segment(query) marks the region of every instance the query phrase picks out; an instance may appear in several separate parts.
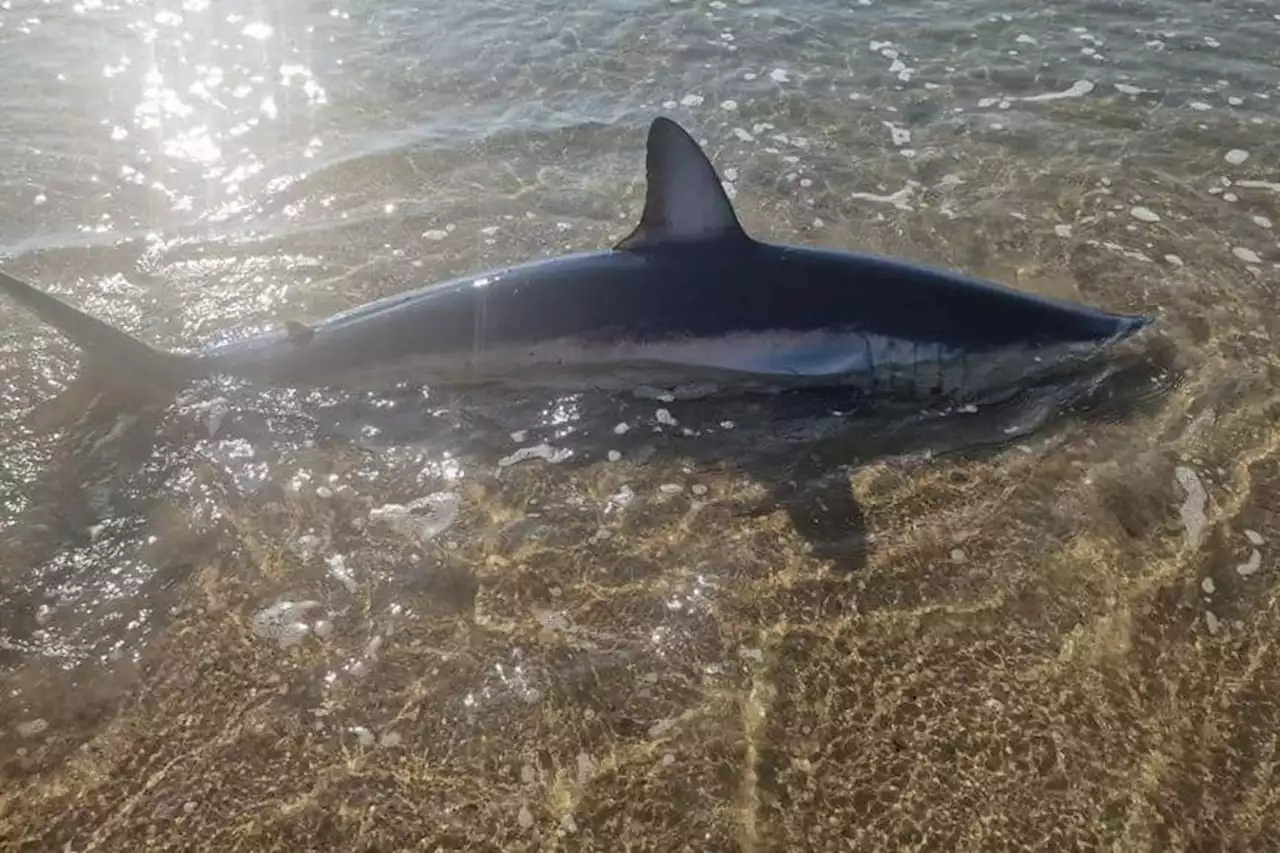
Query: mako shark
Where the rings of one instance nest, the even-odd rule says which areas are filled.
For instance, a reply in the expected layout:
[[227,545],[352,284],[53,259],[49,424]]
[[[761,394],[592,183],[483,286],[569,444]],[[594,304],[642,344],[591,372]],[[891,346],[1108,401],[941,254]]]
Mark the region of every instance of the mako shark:
[[203,377],[229,376],[268,386],[376,389],[416,386],[535,386],[564,390],[709,387],[718,391],[774,392],[785,389],[842,387],[873,400],[889,397],[921,402],[970,400],[1023,383],[1065,362],[1086,358],[1151,323],[1151,316],[1117,314],[1028,294],[964,275],[866,254],[763,242],[746,234],[709,159],[685,129],[665,117],[652,121],[647,138],[645,203],[638,226],[610,250],[555,257],[477,274],[377,300],[311,324],[288,322],[282,328],[187,354],[155,348],[13,277],[0,273],[0,289],[77,344],[84,352],[82,376],[92,373],[95,388],[137,392],[182,386]]

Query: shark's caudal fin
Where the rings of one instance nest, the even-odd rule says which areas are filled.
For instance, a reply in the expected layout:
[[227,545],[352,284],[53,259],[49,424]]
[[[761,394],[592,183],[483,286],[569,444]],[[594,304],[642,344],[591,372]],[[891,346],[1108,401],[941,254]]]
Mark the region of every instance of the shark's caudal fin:
[[679,124],[660,116],[652,122],[647,138],[646,167],[647,188],[644,210],[639,224],[634,231],[615,246],[616,250],[640,250],[708,241],[749,239],[740,224],[714,167],[697,143]]
[[55,328],[83,350],[84,358],[81,374],[73,385],[78,397],[89,391],[95,396],[109,395],[127,402],[140,402],[170,395],[184,384],[204,373],[197,358],[159,350],[99,320],[20,280],[0,272],[0,291],[22,305],[46,323]]

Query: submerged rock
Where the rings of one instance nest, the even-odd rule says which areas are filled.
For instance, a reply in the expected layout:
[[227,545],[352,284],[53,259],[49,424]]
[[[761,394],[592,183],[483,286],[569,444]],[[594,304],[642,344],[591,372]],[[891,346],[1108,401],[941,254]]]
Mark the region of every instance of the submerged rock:
[[388,504],[370,511],[370,519],[383,524],[410,538],[415,538],[422,542],[428,542],[447,530],[455,523],[460,512],[461,500],[457,494],[449,492],[438,492],[415,500],[406,505]]

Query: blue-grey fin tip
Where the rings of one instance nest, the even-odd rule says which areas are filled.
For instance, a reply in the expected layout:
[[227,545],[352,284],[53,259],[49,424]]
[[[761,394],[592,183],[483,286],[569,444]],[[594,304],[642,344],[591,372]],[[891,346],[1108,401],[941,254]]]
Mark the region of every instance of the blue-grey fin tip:
[[729,239],[747,239],[715,169],[706,154],[689,133],[679,123],[660,115],[650,123],[646,146],[646,193],[644,209],[639,224],[629,235],[614,246],[615,250],[634,250]]

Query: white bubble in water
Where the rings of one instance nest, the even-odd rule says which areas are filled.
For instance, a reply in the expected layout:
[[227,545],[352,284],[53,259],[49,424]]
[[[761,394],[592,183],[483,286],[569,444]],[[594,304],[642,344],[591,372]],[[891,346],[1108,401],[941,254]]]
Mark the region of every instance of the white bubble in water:
[[701,105],[704,101],[704,97],[697,94],[688,94],[683,97],[680,102],[684,107],[696,107]]
[[242,34],[248,37],[256,40],[263,41],[270,39],[274,31],[271,25],[261,22],[247,24],[242,30]]

